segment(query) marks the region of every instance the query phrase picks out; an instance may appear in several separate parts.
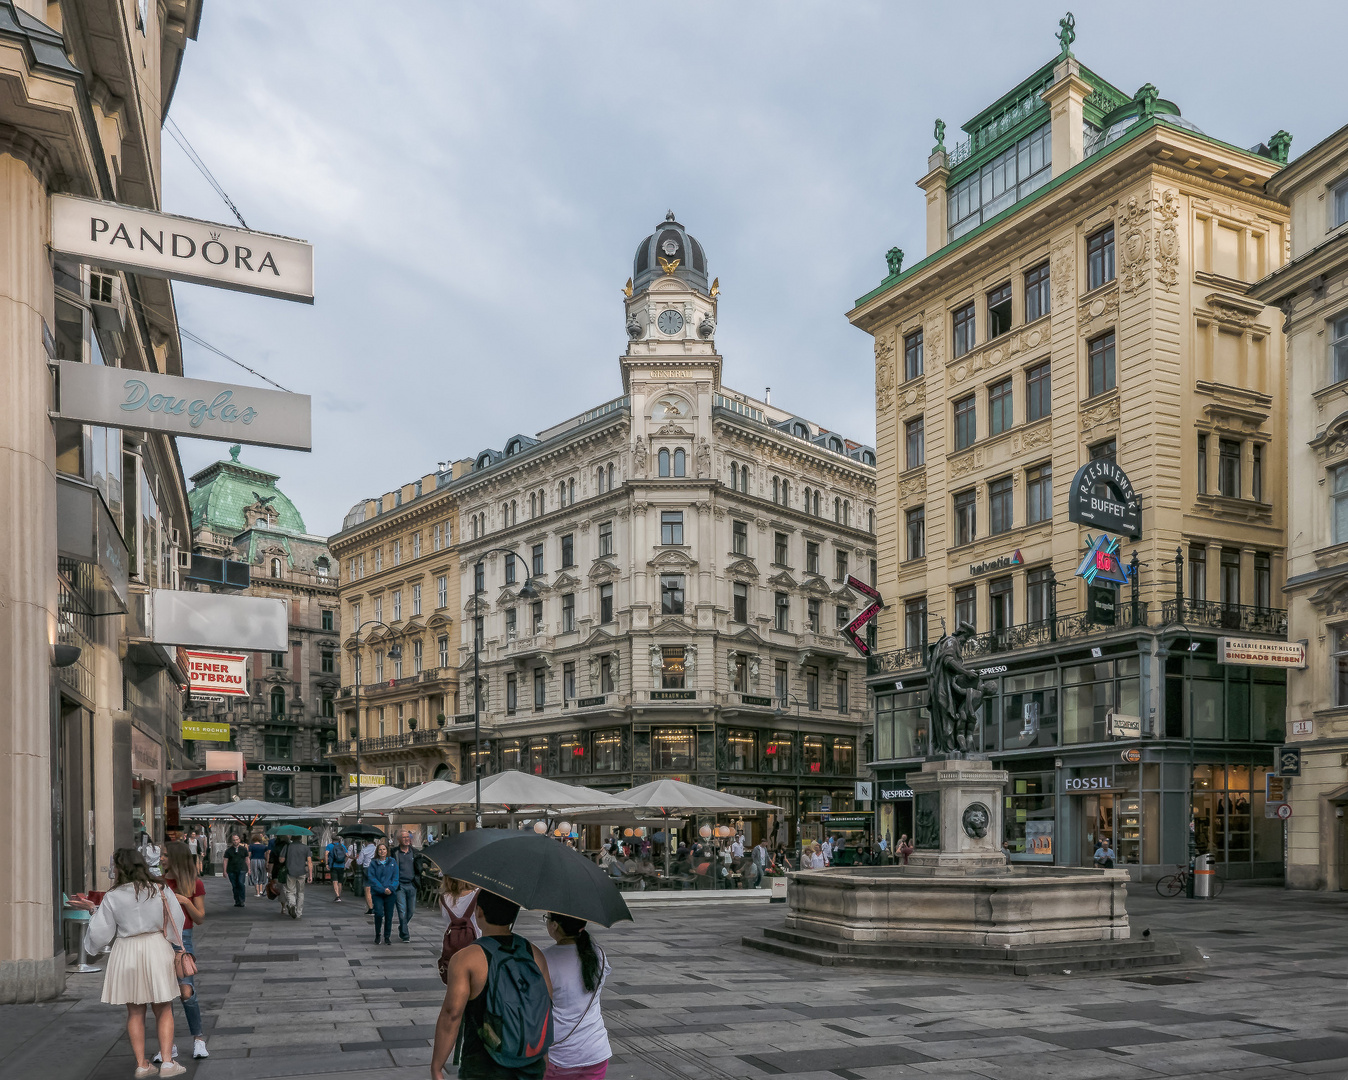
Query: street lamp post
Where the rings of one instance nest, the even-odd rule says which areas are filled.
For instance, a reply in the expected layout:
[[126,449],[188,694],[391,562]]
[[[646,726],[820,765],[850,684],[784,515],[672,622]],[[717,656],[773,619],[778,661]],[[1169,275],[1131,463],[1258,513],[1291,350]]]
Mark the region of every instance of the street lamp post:
[[[474,565],[473,613],[474,703],[474,742],[475,828],[482,829],[481,792],[481,733],[480,650],[483,635],[480,629],[479,598],[485,590],[485,556],[495,553],[504,553],[513,559],[521,559],[511,548],[493,547],[479,553]],[[531,584],[533,575],[529,563],[520,560],[525,568],[525,580],[517,595],[520,599],[532,600],[538,596],[537,590]]]
[[[801,802],[801,759],[803,755],[803,745],[798,746],[801,736],[800,701],[792,694],[788,693],[779,701],[795,705],[795,722],[793,735],[792,754],[796,827],[796,842],[803,853],[803,849],[801,832],[803,817]],[[775,711],[775,715],[779,721],[785,715],[780,705]]]
[[[354,691],[356,762],[356,814],[358,821],[361,815],[361,801],[362,779],[360,751],[361,736],[360,729],[360,684],[361,674],[360,633],[365,627],[373,625],[383,627],[388,633],[393,634],[392,629],[380,620],[367,620],[356,628],[354,634],[355,644],[354,649],[356,660],[354,667]],[[395,660],[401,658],[401,646],[395,643],[388,649],[388,656]]]

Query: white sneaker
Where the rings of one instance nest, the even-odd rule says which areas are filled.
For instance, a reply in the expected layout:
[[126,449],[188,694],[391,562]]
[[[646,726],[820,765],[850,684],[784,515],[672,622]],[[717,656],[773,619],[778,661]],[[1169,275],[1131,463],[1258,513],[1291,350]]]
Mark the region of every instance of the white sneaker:
[[[157,1052],[151,1060],[152,1064],[157,1066],[162,1065],[162,1056],[161,1052]],[[174,1044],[171,1051],[171,1055],[173,1059],[177,1059],[179,1055],[178,1047]]]
[[200,1038],[196,1038],[194,1042],[192,1058],[197,1059],[204,1059],[209,1057],[209,1055],[204,1039]]

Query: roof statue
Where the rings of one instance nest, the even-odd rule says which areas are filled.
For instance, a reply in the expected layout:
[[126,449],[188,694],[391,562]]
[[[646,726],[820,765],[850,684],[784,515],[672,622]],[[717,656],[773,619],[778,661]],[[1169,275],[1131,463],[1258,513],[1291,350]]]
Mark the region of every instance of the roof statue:
[[1074,15],[1069,11],[1059,23],[1060,29],[1056,36],[1061,47],[1060,59],[1066,59],[1072,56],[1071,47],[1076,38]]
[[946,127],[945,122],[941,119],[937,118],[934,125],[934,132],[935,144],[931,152],[933,154],[946,152],[946,148],[944,144],[944,138]]
[[889,249],[885,256],[890,277],[898,276],[901,272],[904,255],[903,251],[896,246]]
[[1275,161],[1284,164],[1288,163],[1292,139],[1292,135],[1284,130],[1280,130],[1270,137],[1267,144]]

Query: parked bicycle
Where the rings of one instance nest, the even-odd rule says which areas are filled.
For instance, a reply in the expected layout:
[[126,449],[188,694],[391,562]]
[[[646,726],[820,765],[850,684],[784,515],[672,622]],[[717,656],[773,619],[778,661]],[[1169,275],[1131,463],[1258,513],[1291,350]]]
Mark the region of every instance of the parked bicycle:
[[[1191,872],[1188,868],[1184,867],[1174,874],[1162,877],[1156,883],[1156,890],[1161,897],[1173,897],[1187,892],[1188,879]],[[1214,898],[1220,895],[1224,885],[1224,879],[1218,874],[1214,873],[1212,880],[1212,894]]]

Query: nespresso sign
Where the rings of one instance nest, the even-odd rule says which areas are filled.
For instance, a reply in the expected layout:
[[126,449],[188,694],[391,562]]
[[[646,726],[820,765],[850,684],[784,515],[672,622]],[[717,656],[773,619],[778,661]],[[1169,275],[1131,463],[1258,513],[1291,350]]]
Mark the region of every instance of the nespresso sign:
[[1141,535],[1141,514],[1140,503],[1125,472],[1114,462],[1108,459],[1095,459],[1078,469],[1073,478],[1069,492],[1068,515],[1070,521],[1092,526],[1111,533],[1136,538]]
[[314,297],[313,247],[305,241],[112,203],[61,194],[51,195],[53,249],[89,264],[313,304]]

